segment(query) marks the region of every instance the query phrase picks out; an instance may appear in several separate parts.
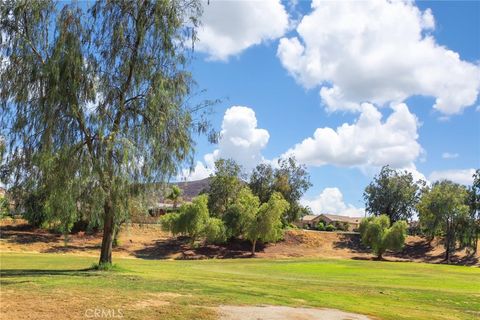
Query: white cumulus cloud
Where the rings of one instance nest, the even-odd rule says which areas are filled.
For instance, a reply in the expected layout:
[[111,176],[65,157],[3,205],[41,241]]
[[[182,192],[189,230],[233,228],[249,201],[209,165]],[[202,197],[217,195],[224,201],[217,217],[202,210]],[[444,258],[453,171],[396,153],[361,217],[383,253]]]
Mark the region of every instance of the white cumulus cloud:
[[212,1],[208,4],[204,0],[204,12],[202,16],[202,22],[203,24],[198,33],[197,49],[208,54],[210,59],[215,60],[227,60],[230,56],[237,55],[247,48],[260,43],[278,38],[284,35],[288,28],[289,24],[289,19],[286,11],[280,0],[247,1],[239,0],[234,1]]
[[472,169],[458,169],[444,170],[434,171],[430,174],[429,179],[432,182],[444,180],[449,180],[460,184],[467,185],[471,185],[473,182],[473,174],[475,173],[475,169],[471,168]]
[[402,103],[392,106],[393,111],[387,119],[382,122],[382,115],[373,104],[365,103],[360,106],[361,113],[359,117],[353,124],[345,123],[335,129],[327,127],[316,129],[312,137],[308,137],[286,152],[285,156],[293,155],[302,163],[312,166],[320,166],[328,164],[339,166],[365,168],[380,167],[388,164],[395,168],[415,168],[414,162],[423,151],[417,140],[418,136],[417,130],[418,124],[416,116],[410,112],[406,104]]
[[301,201],[302,205],[309,206],[312,210],[314,214],[336,214],[346,216],[358,217],[363,216],[365,212],[363,208],[358,208],[351,204],[347,204],[344,202],[343,195],[339,189],[335,187],[331,188],[326,188],[317,196],[313,198],[303,198]]
[[268,131],[257,127],[257,121],[255,113],[251,108],[243,106],[233,106],[225,111],[221,129],[218,149],[204,156],[204,162],[197,162],[193,171],[183,170],[181,179],[192,180],[197,180],[207,177],[213,172],[215,160],[220,158],[233,159],[246,170],[250,170],[259,163],[265,160],[261,153],[268,143],[270,135]]
[[420,11],[412,1],[387,1],[383,0],[361,1],[327,1],[313,0],[312,5],[312,12],[304,16],[296,29],[298,36],[281,39],[277,53],[283,65],[298,82],[307,88],[320,87],[320,94],[324,103],[329,111],[341,110],[360,111],[362,102],[369,102],[381,105],[391,102],[400,102],[413,95],[435,96],[434,108],[445,114],[460,113],[464,108],[475,104],[480,88],[480,69],[478,65],[461,60],[458,54],[438,44],[430,33],[436,26],[431,10]]

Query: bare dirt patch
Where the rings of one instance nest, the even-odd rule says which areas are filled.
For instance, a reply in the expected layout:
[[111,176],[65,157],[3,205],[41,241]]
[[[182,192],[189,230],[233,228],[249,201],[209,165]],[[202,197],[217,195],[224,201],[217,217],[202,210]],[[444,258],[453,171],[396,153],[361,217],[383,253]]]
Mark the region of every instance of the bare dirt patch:
[[[123,227],[119,236],[119,245],[114,250],[114,255],[118,257],[127,257],[147,259],[185,259],[232,258],[251,258],[250,251],[251,246],[248,241],[236,240],[224,245],[207,245],[199,243],[192,247],[188,238],[174,237],[161,230],[159,225],[153,224],[130,224]],[[258,244],[256,258],[290,258],[309,257],[371,260],[375,258],[368,250],[361,245],[359,235],[354,233],[324,232],[301,230],[290,230],[285,233],[284,240],[274,244]],[[51,233],[45,230],[33,228],[23,220],[5,220],[0,222],[0,251],[15,251],[49,253],[74,253],[79,255],[98,256],[101,242],[101,233],[88,234],[84,232],[80,232],[70,235],[66,245],[63,235]],[[392,261],[407,261],[437,263],[443,262],[444,256],[443,244],[437,239],[430,243],[424,238],[416,236],[408,236],[403,252],[385,254],[385,259]],[[468,255],[464,250],[458,250],[452,262],[464,265],[480,265],[479,256]]]
[[296,308],[292,307],[276,306],[222,306],[218,308],[218,310],[221,320],[366,320],[373,319],[363,315],[345,312],[339,310],[333,309]]

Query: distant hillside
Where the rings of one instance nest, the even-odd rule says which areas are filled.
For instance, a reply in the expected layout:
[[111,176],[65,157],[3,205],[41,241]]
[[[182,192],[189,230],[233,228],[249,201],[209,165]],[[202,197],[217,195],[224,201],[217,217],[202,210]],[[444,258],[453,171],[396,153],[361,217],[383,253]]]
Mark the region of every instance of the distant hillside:
[[201,191],[205,190],[209,187],[210,179],[211,178],[205,178],[205,179],[193,181],[183,182],[172,183],[173,185],[177,185],[183,191],[182,194],[183,199],[188,201],[197,196]]

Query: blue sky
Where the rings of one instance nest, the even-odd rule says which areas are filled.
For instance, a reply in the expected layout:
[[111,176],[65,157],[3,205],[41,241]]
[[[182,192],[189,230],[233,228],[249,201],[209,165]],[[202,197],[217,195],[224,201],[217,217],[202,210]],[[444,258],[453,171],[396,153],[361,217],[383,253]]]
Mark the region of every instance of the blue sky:
[[349,215],[361,215],[363,211],[362,191],[382,165],[389,164],[396,168],[409,170],[417,177],[432,181],[445,178],[468,184],[473,169],[480,167],[480,105],[478,95],[480,88],[480,2],[436,1],[391,3],[382,1],[364,2],[281,2],[273,1],[213,1],[206,7],[192,70],[199,87],[207,90],[205,98],[219,98],[223,101],[215,107],[211,118],[213,126],[224,133],[219,145],[210,145],[202,136],[198,140],[196,157],[198,161],[194,173],[184,172],[186,179],[199,179],[211,173],[213,160],[219,157],[232,157],[248,169],[262,161],[273,161],[283,155],[294,155],[308,167],[313,185],[302,200],[317,213],[328,212]]

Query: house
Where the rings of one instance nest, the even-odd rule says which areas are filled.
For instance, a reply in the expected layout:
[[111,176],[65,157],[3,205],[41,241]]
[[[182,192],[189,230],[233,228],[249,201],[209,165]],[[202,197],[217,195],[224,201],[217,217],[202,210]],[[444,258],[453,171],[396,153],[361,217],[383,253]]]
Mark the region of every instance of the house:
[[298,227],[304,229],[316,229],[316,227],[319,221],[320,216],[318,215],[304,215],[300,220],[295,223],[297,226]]
[[148,212],[150,216],[155,217],[161,216],[166,214],[167,213],[172,212],[178,210],[179,206],[176,208],[173,207],[175,206],[171,203],[157,203],[155,206],[148,209]]
[[340,230],[339,226],[345,226],[346,231],[355,231],[359,228],[360,222],[361,222],[363,218],[359,217],[351,217],[338,215],[328,214],[322,214],[318,216],[318,222],[321,221],[326,225],[330,224],[336,226]]
[[317,229],[318,222],[323,222],[324,226],[331,225],[336,226],[337,230],[352,231],[356,231],[359,227],[360,223],[363,218],[357,217],[352,217],[344,216],[329,214],[321,214],[319,215],[307,215],[303,216],[300,220],[295,223],[299,228],[306,229]]

